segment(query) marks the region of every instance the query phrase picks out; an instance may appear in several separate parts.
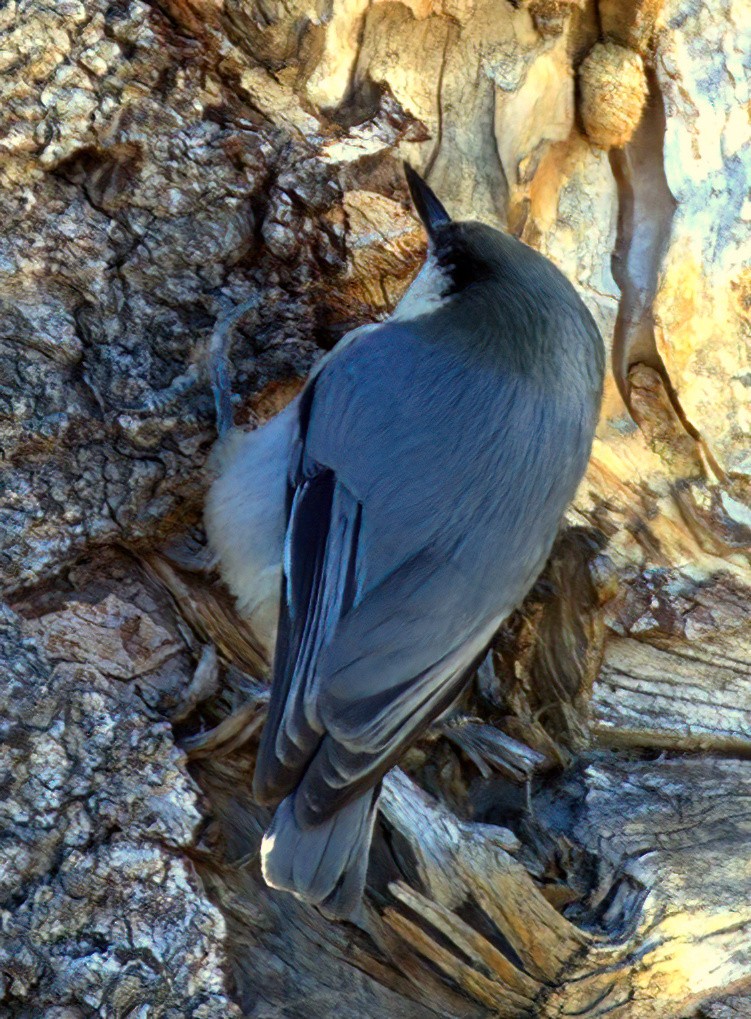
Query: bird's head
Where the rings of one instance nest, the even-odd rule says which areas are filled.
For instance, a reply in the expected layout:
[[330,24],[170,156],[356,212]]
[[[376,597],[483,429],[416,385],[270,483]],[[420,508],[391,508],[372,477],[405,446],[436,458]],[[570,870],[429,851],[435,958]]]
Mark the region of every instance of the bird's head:
[[429,186],[412,167],[404,163],[405,173],[414,206],[428,234],[428,249],[425,264],[395,310],[394,317],[403,320],[430,313],[452,299],[465,294],[474,307],[490,304],[499,307],[518,302],[520,295],[525,295],[530,308],[539,310],[564,303],[586,312],[570,283],[549,259],[508,233],[476,221],[454,221]]
[[424,226],[428,237],[428,249],[425,264],[396,308],[393,317],[402,320],[418,317],[435,310],[452,297],[472,286],[499,280],[514,271],[512,264],[515,255],[525,259],[525,252],[519,253],[518,248],[529,250],[507,234],[482,223],[470,221],[453,221],[443,205],[426,182],[409,164],[405,163],[404,170],[414,207]]

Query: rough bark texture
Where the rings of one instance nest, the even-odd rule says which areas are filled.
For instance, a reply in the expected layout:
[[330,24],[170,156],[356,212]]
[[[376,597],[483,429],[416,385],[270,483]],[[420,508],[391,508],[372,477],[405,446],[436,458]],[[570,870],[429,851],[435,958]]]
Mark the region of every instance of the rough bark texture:
[[[492,0],[269,0],[8,0],[0,10],[0,445],[3,481],[0,496],[2,766],[0,1016],[325,1016],[505,1016],[734,1019],[751,1013],[751,780],[751,414],[751,42],[747,1],[531,0],[514,5]],[[556,261],[577,284],[602,328],[613,362],[592,462],[543,580],[498,636],[463,706],[475,722],[442,725],[411,750],[386,783],[362,926],[338,925],[262,884],[255,851],[268,816],[249,797],[255,741],[265,708],[264,661],[216,578],[200,568],[200,514],[214,425],[203,355],[217,321],[249,301],[232,349],[237,419],[253,426],[291,398],[315,359],[348,328],[388,312],[419,265],[424,241],[407,205],[400,158],[421,168],[454,215],[499,222]]]

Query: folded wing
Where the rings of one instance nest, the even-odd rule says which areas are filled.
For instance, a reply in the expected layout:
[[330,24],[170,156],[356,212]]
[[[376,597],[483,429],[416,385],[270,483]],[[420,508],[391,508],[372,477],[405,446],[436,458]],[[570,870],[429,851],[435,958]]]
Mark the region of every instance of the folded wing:
[[[300,403],[300,456],[291,474],[282,599],[270,712],[261,743],[254,784],[257,797],[273,804],[295,790],[295,810],[299,822],[318,825],[379,780],[405,747],[453,698],[515,600],[513,591],[485,590],[477,567],[489,550],[482,545],[486,526],[498,527],[498,514],[472,488],[468,478],[483,477],[483,464],[466,464],[467,442],[452,463],[452,436],[434,441],[444,415],[441,388],[416,390],[421,360],[436,353],[428,338],[384,327],[382,335],[370,334],[326,367]],[[492,409],[478,405],[475,386],[472,411],[479,415],[476,442],[479,457],[498,447],[499,435],[490,433],[505,397],[495,384]],[[384,357],[385,362],[361,365],[380,385],[373,403],[364,402],[357,382],[357,360]],[[413,417],[407,420],[397,402],[407,386],[414,387],[408,404]],[[424,461],[425,445],[441,449],[445,462]],[[439,380],[455,369],[449,360],[442,371],[425,372],[429,378]],[[385,441],[390,414],[403,416]],[[514,382],[507,385],[506,402],[514,397]],[[450,479],[449,491],[439,489],[443,477]],[[474,525],[465,533],[464,513]],[[403,475],[401,489],[392,479]]]

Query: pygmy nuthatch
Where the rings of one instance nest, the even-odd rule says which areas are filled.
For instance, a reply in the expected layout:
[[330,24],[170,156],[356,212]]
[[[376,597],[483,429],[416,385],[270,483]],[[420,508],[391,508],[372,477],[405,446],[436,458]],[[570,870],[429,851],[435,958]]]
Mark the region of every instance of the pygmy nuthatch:
[[430,239],[425,264],[389,319],[351,331],[319,365],[301,394],[281,414],[251,434],[230,430],[220,451],[221,471],[208,496],[207,533],[226,581],[263,642],[275,647],[271,698],[254,777],[254,796],[277,809],[261,848],[266,883],[295,894],[337,916],[351,915],[362,895],[381,779],[411,741],[454,700],[504,619],[518,606],[544,566],[562,518],[587,466],[601,398],[605,356],[598,328],[571,284],[548,259],[509,235],[477,222],[453,222],[426,183],[407,166],[409,190]]

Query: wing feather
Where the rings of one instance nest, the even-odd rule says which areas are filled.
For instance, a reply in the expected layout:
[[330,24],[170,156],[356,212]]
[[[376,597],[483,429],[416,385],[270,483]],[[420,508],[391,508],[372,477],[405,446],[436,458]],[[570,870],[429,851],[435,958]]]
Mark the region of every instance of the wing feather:
[[269,714],[261,740],[254,779],[254,792],[261,802],[275,802],[290,792],[298,782],[307,763],[325,734],[319,711],[319,673],[317,666],[323,647],[335,630],[338,619],[351,600],[361,514],[360,505],[336,479],[333,470],[311,466],[292,494],[285,545],[283,590]]

